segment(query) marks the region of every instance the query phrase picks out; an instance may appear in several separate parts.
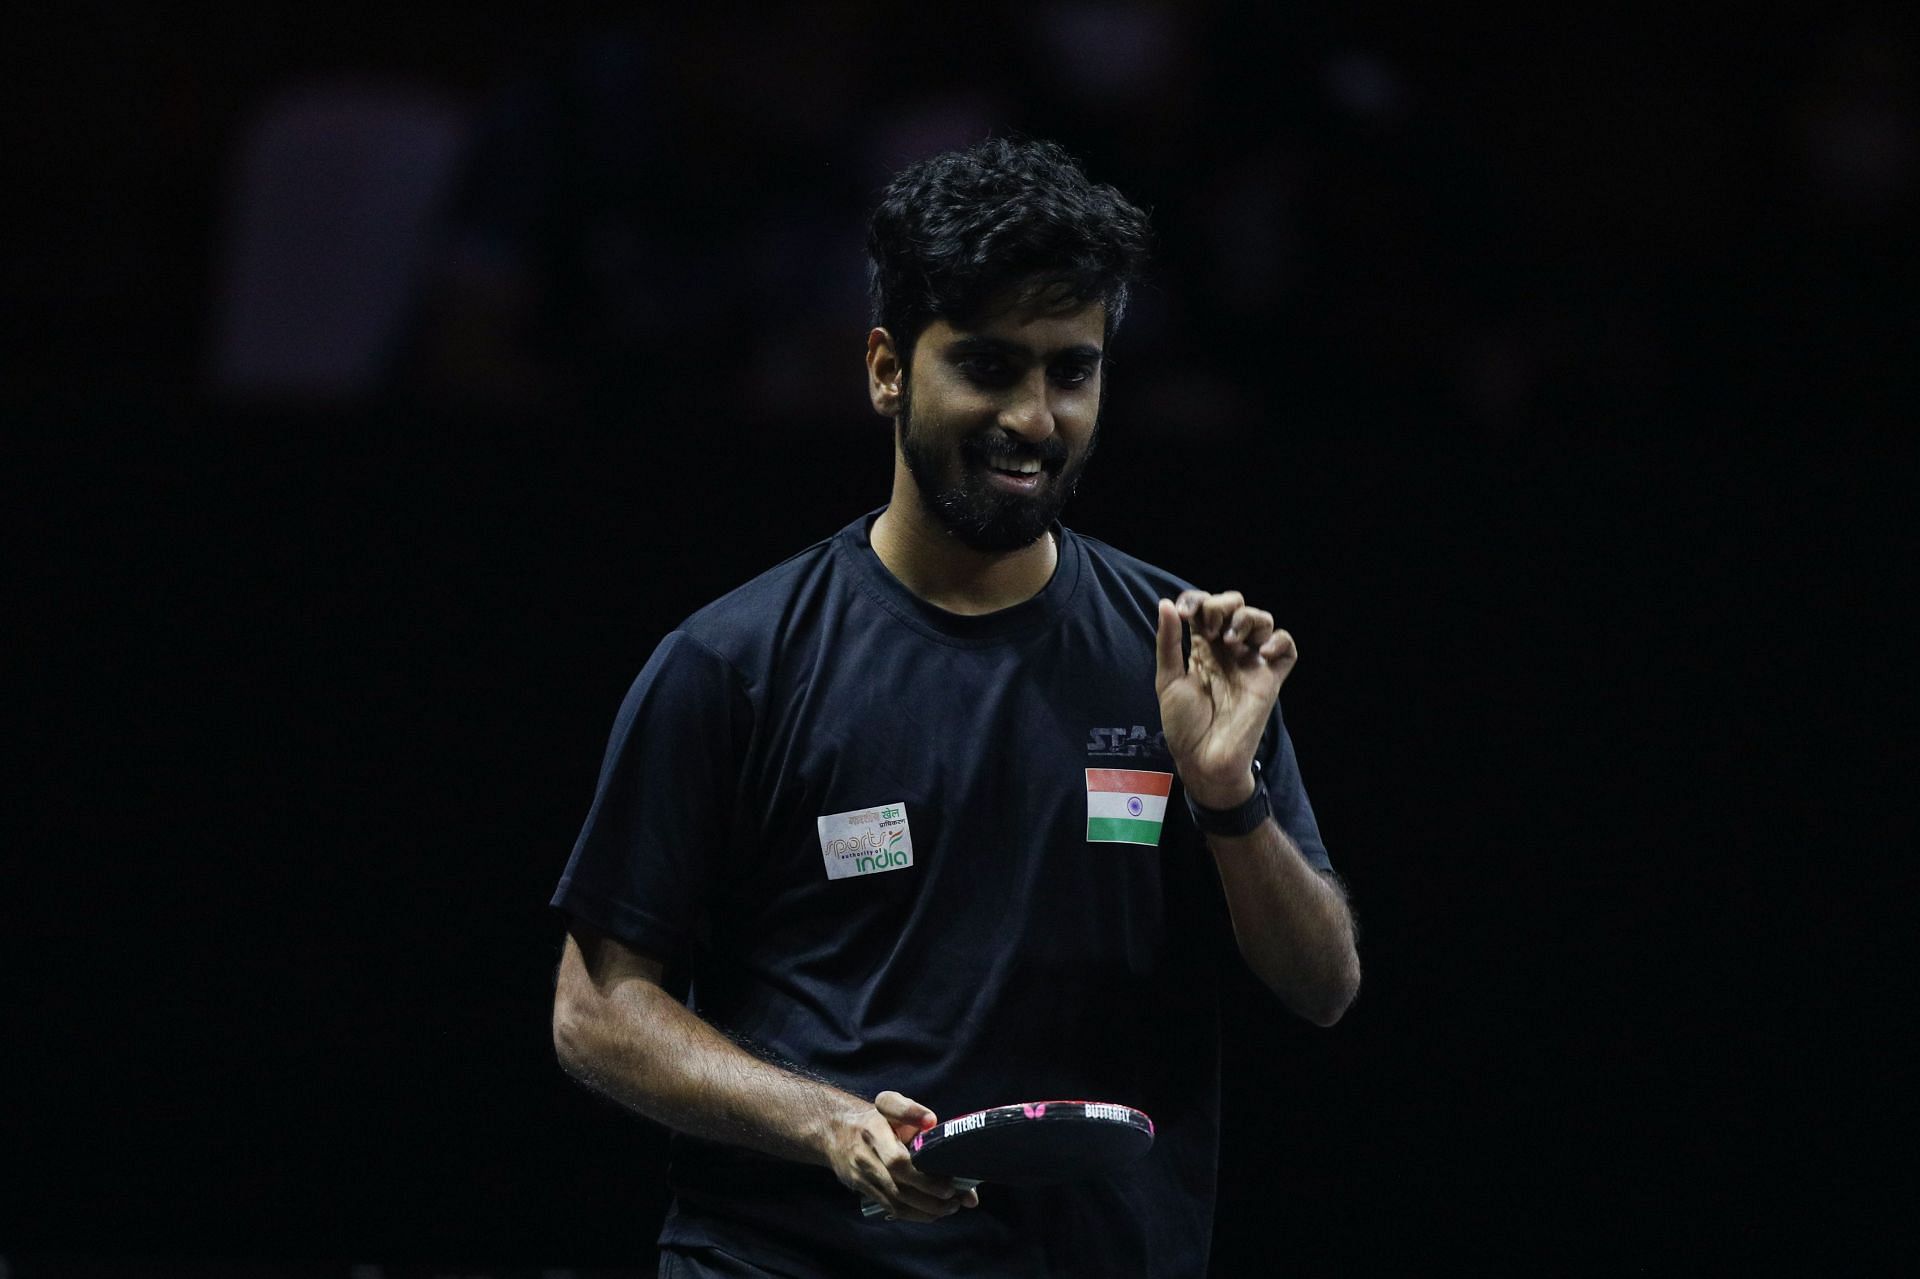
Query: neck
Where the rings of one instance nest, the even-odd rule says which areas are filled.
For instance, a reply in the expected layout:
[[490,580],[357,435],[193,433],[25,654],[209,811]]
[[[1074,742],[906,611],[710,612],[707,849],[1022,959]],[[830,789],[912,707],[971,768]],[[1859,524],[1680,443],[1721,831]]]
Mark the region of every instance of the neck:
[[980,615],[1014,606],[1038,594],[1052,577],[1057,561],[1057,548],[1051,532],[1027,546],[1008,552],[982,552],[962,544],[924,508],[917,486],[898,458],[891,504],[876,520],[871,533],[871,546],[888,571],[919,598],[955,614]]

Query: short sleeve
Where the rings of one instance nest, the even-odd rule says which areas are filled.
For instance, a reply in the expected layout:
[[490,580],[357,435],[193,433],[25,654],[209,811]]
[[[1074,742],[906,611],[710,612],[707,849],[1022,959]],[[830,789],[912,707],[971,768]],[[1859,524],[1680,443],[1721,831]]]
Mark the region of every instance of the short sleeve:
[[697,937],[732,830],[743,746],[751,730],[752,712],[740,679],[724,658],[678,630],[663,640],[629,690],[615,721],[591,808],[550,904],[641,952],[669,961],[683,958]]
[[1292,744],[1277,702],[1262,739],[1259,757],[1276,821],[1297,846],[1310,864],[1322,871],[1331,870],[1331,864],[1303,783]]

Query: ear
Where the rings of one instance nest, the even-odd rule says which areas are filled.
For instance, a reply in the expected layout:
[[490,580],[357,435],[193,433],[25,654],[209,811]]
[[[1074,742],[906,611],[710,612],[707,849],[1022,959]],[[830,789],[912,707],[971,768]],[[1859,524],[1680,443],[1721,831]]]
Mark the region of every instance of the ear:
[[870,400],[876,413],[884,417],[897,417],[900,411],[905,370],[890,334],[885,328],[877,327],[870,331],[867,342],[866,359]]

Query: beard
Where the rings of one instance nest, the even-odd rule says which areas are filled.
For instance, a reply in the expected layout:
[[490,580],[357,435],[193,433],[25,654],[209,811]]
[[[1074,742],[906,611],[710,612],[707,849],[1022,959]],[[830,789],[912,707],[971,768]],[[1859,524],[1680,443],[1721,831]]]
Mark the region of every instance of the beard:
[[[963,438],[948,451],[913,428],[910,390],[903,394],[897,429],[900,450],[918,490],[922,504],[952,536],[973,550],[991,553],[1010,552],[1031,545],[1046,533],[1075,491],[1098,437],[1097,423],[1083,454],[1070,459],[1068,447],[1056,434],[1037,444],[1027,444],[995,427]],[[1042,479],[1033,495],[1014,493],[995,487],[988,475],[992,464],[1031,458],[1040,462]]]

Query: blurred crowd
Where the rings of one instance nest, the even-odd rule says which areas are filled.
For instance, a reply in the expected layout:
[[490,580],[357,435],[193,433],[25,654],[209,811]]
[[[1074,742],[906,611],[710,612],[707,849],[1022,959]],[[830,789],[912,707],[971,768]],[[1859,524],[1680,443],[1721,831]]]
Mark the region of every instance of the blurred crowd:
[[460,419],[564,416],[580,423],[841,423],[858,416],[864,215],[886,174],[914,157],[1007,130],[1057,137],[1155,214],[1158,264],[1116,358],[1137,429],[1215,434],[1258,429],[1535,431],[1621,428],[1675,407],[1692,421],[1778,408],[1787,368],[1832,367],[1804,384],[1823,407],[1883,417],[1891,403],[1858,393],[1914,336],[1896,300],[1915,281],[1904,235],[1920,180],[1920,84],[1915,49],[1889,24],[1754,18],[1737,34],[1677,20],[1632,28],[1594,16],[1506,26],[1319,19],[1258,8],[1118,0],[976,5],[918,13],[844,0],[756,11],[681,5],[625,20],[531,29],[506,13],[417,20],[409,31],[347,31],[283,5],[196,29],[118,24],[64,95],[77,103],[71,136],[49,140],[79,176],[81,214],[45,228],[17,275],[46,313],[55,369],[104,369],[227,404],[402,404]]

